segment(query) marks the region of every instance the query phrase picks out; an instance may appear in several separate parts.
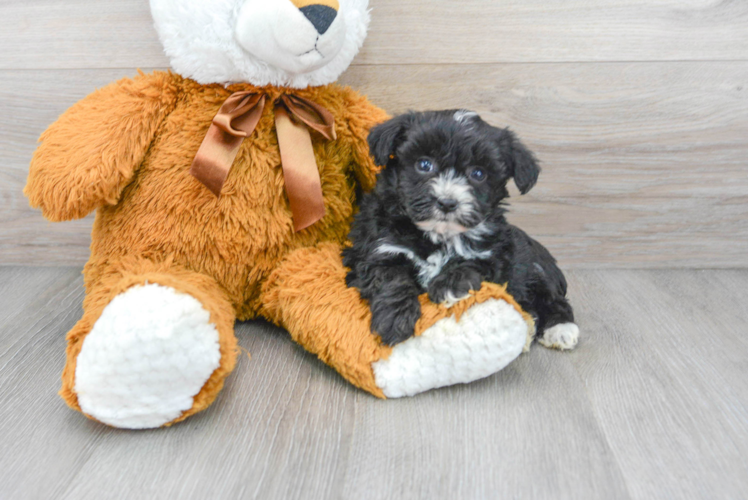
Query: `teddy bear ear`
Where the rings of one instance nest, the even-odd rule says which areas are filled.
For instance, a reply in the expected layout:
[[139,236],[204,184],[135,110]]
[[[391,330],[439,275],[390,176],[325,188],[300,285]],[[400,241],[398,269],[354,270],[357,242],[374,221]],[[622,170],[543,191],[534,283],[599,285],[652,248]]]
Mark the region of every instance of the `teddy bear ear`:
[[414,120],[414,113],[411,112],[398,116],[375,127],[371,130],[368,137],[368,141],[370,152],[378,166],[386,166],[400,145],[404,141],[407,132]]

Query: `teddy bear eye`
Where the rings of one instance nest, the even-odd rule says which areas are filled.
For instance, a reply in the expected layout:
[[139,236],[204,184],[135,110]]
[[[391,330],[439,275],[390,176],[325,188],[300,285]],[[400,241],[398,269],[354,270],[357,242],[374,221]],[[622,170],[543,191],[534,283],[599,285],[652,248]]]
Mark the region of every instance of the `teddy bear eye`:
[[433,163],[430,159],[426,158],[420,158],[416,163],[416,170],[422,173],[429,173],[434,171],[435,167]]
[[477,182],[481,182],[485,180],[487,176],[487,174],[484,169],[478,168],[476,168],[471,171],[469,175],[471,179]]

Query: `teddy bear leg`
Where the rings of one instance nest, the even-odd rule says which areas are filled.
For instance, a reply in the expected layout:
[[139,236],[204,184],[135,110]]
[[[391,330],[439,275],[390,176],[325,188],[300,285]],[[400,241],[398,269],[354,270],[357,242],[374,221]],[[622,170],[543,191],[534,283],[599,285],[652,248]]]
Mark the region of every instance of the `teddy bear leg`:
[[151,428],[172,424],[208,407],[221,389],[225,378],[235,366],[237,346],[233,332],[234,312],[223,291],[212,278],[184,270],[160,268],[139,261],[133,269],[111,273],[90,289],[84,303],[84,316],[68,334],[67,363],[63,373],[62,397],[72,407],[92,418],[115,427],[134,429]]
[[348,288],[345,283],[346,271],[340,260],[340,248],[330,242],[313,248],[301,249],[289,255],[263,286],[263,314],[289,331],[293,339],[336,370],[351,383],[378,397],[394,398],[414,395],[434,388],[474,381],[502,370],[527,348],[534,333],[533,321],[499,285],[489,285],[449,309],[430,302],[425,294],[421,298],[421,317],[416,326],[416,336],[392,347],[384,345],[370,330],[371,313],[355,289]]
[[372,366],[377,385],[388,398],[411,396],[435,388],[475,381],[489,376],[505,368],[527,349],[534,333],[532,324],[510,301],[508,296],[503,296],[498,288],[484,288],[475,295],[449,309],[430,303],[423,296],[421,301],[423,314],[416,327],[417,335],[393,347],[390,355],[374,362]]

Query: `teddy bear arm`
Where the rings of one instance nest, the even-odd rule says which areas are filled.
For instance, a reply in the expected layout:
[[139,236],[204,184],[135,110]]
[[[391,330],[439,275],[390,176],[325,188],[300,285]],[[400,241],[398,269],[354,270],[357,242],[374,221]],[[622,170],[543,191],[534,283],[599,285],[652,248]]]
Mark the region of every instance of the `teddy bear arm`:
[[28,180],[24,191],[33,207],[41,208],[45,217],[53,221],[81,218],[104,204],[116,204],[123,189],[132,179],[143,159],[162,121],[174,106],[177,91],[174,76],[168,73],[155,73],[147,75],[142,74],[133,79],[124,79],[96,91],[74,105],[41,135],[40,144],[31,161]]

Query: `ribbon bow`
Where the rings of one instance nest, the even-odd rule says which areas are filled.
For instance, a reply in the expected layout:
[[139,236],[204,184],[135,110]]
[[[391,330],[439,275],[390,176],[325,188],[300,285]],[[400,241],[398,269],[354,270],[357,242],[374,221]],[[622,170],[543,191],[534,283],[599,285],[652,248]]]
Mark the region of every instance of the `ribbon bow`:
[[[275,102],[275,123],[286,189],[293,217],[295,232],[310,226],[322,218],[325,213],[321,184],[308,127],[317,131],[329,140],[335,140],[334,119],[331,113],[323,107],[309,100],[290,94],[283,94]],[[267,99],[265,93],[237,92],[227,98],[216,115],[193,161],[190,173],[206,186],[218,197],[244,138],[252,134],[261,118]]]

